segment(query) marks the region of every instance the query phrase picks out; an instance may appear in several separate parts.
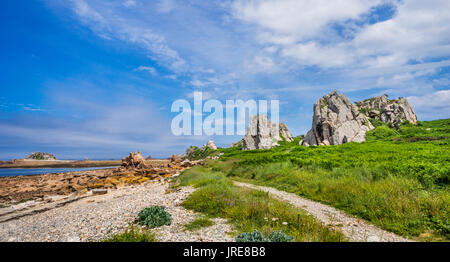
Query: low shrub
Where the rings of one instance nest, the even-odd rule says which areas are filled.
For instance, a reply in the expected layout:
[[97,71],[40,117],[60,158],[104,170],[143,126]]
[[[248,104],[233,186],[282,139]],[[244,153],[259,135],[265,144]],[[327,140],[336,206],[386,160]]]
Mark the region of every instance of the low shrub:
[[107,239],[103,240],[103,242],[156,242],[156,238],[154,234],[146,230],[137,228],[135,227],[129,227],[125,232],[113,235]]
[[281,231],[276,231],[271,233],[267,238],[269,242],[291,242],[293,239],[293,237],[284,233],[284,232],[280,230]]
[[150,228],[154,228],[159,227],[165,225],[170,225],[172,221],[170,213],[167,212],[164,207],[160,206],[152,206],[150,207],[144,208],[138,215],[139,220],[139,224],[144,225],[145,225]]
[[257,230],[252,231],[254,232],[246,232],[242,233],[235,237],[236,242],[268,242],[267,240],[261,232]]
[[256,230],[252,231],[254,232],[245,232],[240,234],[235,238],[236,242],[290,242],[294,239],[293,237],[286,234],[282,231],[277,231],[271,232],[266,238],[260,231]]

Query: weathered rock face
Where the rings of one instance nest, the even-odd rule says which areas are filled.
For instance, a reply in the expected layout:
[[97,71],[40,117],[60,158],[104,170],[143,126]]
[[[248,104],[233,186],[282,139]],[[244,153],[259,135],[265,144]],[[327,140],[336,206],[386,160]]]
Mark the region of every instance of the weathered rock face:
[[147,168],[147,166],[144,158],[140,152],[133,152],[135,153],[130,153],[130,155],[122,159],[122,165],[120,166],[127,168]]
[[53,154],[41,152],[35,152],[31,154],[24,160],[58,160]]
[[203,146],[206,148],[208,148],[213,150],[217,150],[217,148],[213,140],[209,140],[211,141],[208,141],[206,145]]
[[244,150],[265,149],[269,149],[275,146],[278,146],[278,142],[282,140],[280,136],[279,128],[277,124],[269,121],[267,115],[258,115],[251,117],[249,126],[248,126],[246,134],[243,139],[243,145],[242,149]]
[[405,98],[400,98],[396,100],[388,100],[387,95],[383,95],[355,103],[358,107],[360,112],[364,113],[368,117],[382,121],[386,123],[390,123],[397,126],[403,122],[408,121],[413,124],[417,124],[417,117],[413,109]]
[[292,142],[294,139],[288,128],[284,123],[280,123],[279,126],[279,130],[280,136],[286,140],[288,142]]
[[365,115],[359,113],[358,108],[343,94],[338,94],[335,90],[329,94],[324,96],[314,104],[314,111],[312,128],[305,136],[301,143],[303,146],[318,145],[337,145],[349,142],[361,142],[365,141],[365,133],[373,128],[373,127],[368,119]]

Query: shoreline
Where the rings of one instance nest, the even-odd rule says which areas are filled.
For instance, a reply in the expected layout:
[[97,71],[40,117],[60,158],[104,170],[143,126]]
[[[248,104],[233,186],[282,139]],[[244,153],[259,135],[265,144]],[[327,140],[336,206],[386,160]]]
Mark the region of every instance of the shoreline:
[[[8,206],[12,204],[35,199],[40,199],[49,195],[68,195],[73,193],[78,194],[94,189],[110,189],[119,187],[129,184],[140,184],[146,181],[168,177],[183,170],[184,168],[176,164],[171,163],[170,160],[149,160],[145,162],[150,166],[145,170],[126,169],[116,163],[111,167],[100,165],[100,169],[76,171],[48,173],[31,175],[7,176],[0,177],[0,206]],[[34,166],[34,168],[42,168],[42,166]]]
[[9,168],[21,169],[21,168],[25,169],[40,168],[82,168],[87,167],[85,168],[92,167],[116,167],[121,165],[121,160],[95,160],[91,161],[91,160],[86,161],[72,160],[35,160],[37,161],[31,160],[17,160],[15,161],[0,161],[0,169]]

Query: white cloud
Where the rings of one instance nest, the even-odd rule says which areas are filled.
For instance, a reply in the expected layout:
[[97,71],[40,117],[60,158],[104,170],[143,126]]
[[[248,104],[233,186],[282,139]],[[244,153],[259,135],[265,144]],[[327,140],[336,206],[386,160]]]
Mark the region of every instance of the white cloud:
[[157,12],[165,14],[171,12],[176,6],[174,1],[172,0],[159,0],[157,4]]
[[130,8],[135,7],[137,4],[135,0],[127,0],[122,3],[125,7]]
[[139,24],[130,19],[126,19],[126,20],[113,10],[108,9],[108,6],[100,5],[97,10],[88,4],[83,0],[74,0],[73,8],[75,12],[83,22],[91,28],[95,32],[101,36],[108,39],[117,39],[138,45],[146,49],[154,60],[176,72],[181,72],[186,71],[187,64],[185,60],[181,58],[177,52],[168,46],[164,37],[155,33],[150,29]]
[[[255,38],[263,45],[269,44],[280,49],[281,58],[290,58],[301,66],[306,65],[316,65],[323,68],[342,67],[350,66],[360,68],[378,68],[402,66],[413,60],[419,62],[429,59],[450,56],[450,2],[445,0],[437,0],[425,1],[419,0],[397,1],[356,0],[342,1],[314,0],[288,0],[284,1],[272,0],[262,1],[236,0],[232,6],[232,10],[234,17],[248,24],[257,26],[249,30],[256,32]],[[394,5],[397,11],[392,18],[375,24],[355,23],[347,21],[363,21],[364,15],[372,11],[375,6],[384,3]],[[339,35],[332,27],[335,23],[339,23],[344,27],[343,31],[351,31],[354,37],[346,38]]]
[[407,97],[408,101],[413,107],[418,115],[419,120],[430,120],[448,118],[450,117],[450,90],[442,90],[420,96],[415,96]]
[[315,65],[319,66],[323,68],[336,67],[343,66],[351,64],[355,61],[354,55],[348,51],[348,47],[344,44],[333,46],[321,46],[314,42],[307,42],[309,43],[295,45],[284,48],[281,53],[283,57],[289,57],[294,58],[302,64],[307,65]]
[[151,74],[157,74],[157,72],[155,68],[147,66],[140,66],[137,68],[133,70],[136,71],[143,71],[147,72]]
[[269,32],[276,33],[272,36],[275,41],[279,37],[289,37],[297,41],[317,36],[322,33],[324,27],[333,22],[342,21],[357,17],[381,1],[375,0],[336,0],[332,1],[326,0],[286,0],[282,1],[276,0],[259,1],[251,0],[236,0],[232,7],[234,15],[237,18],[247,22],[259,25],[262,29],[269,30]]

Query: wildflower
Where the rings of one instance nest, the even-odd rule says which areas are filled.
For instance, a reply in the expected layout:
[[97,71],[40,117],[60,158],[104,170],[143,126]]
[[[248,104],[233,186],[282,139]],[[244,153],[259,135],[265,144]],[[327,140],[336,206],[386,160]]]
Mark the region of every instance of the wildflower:
[[288,225],[288,222],[282,222],[283,225]]

